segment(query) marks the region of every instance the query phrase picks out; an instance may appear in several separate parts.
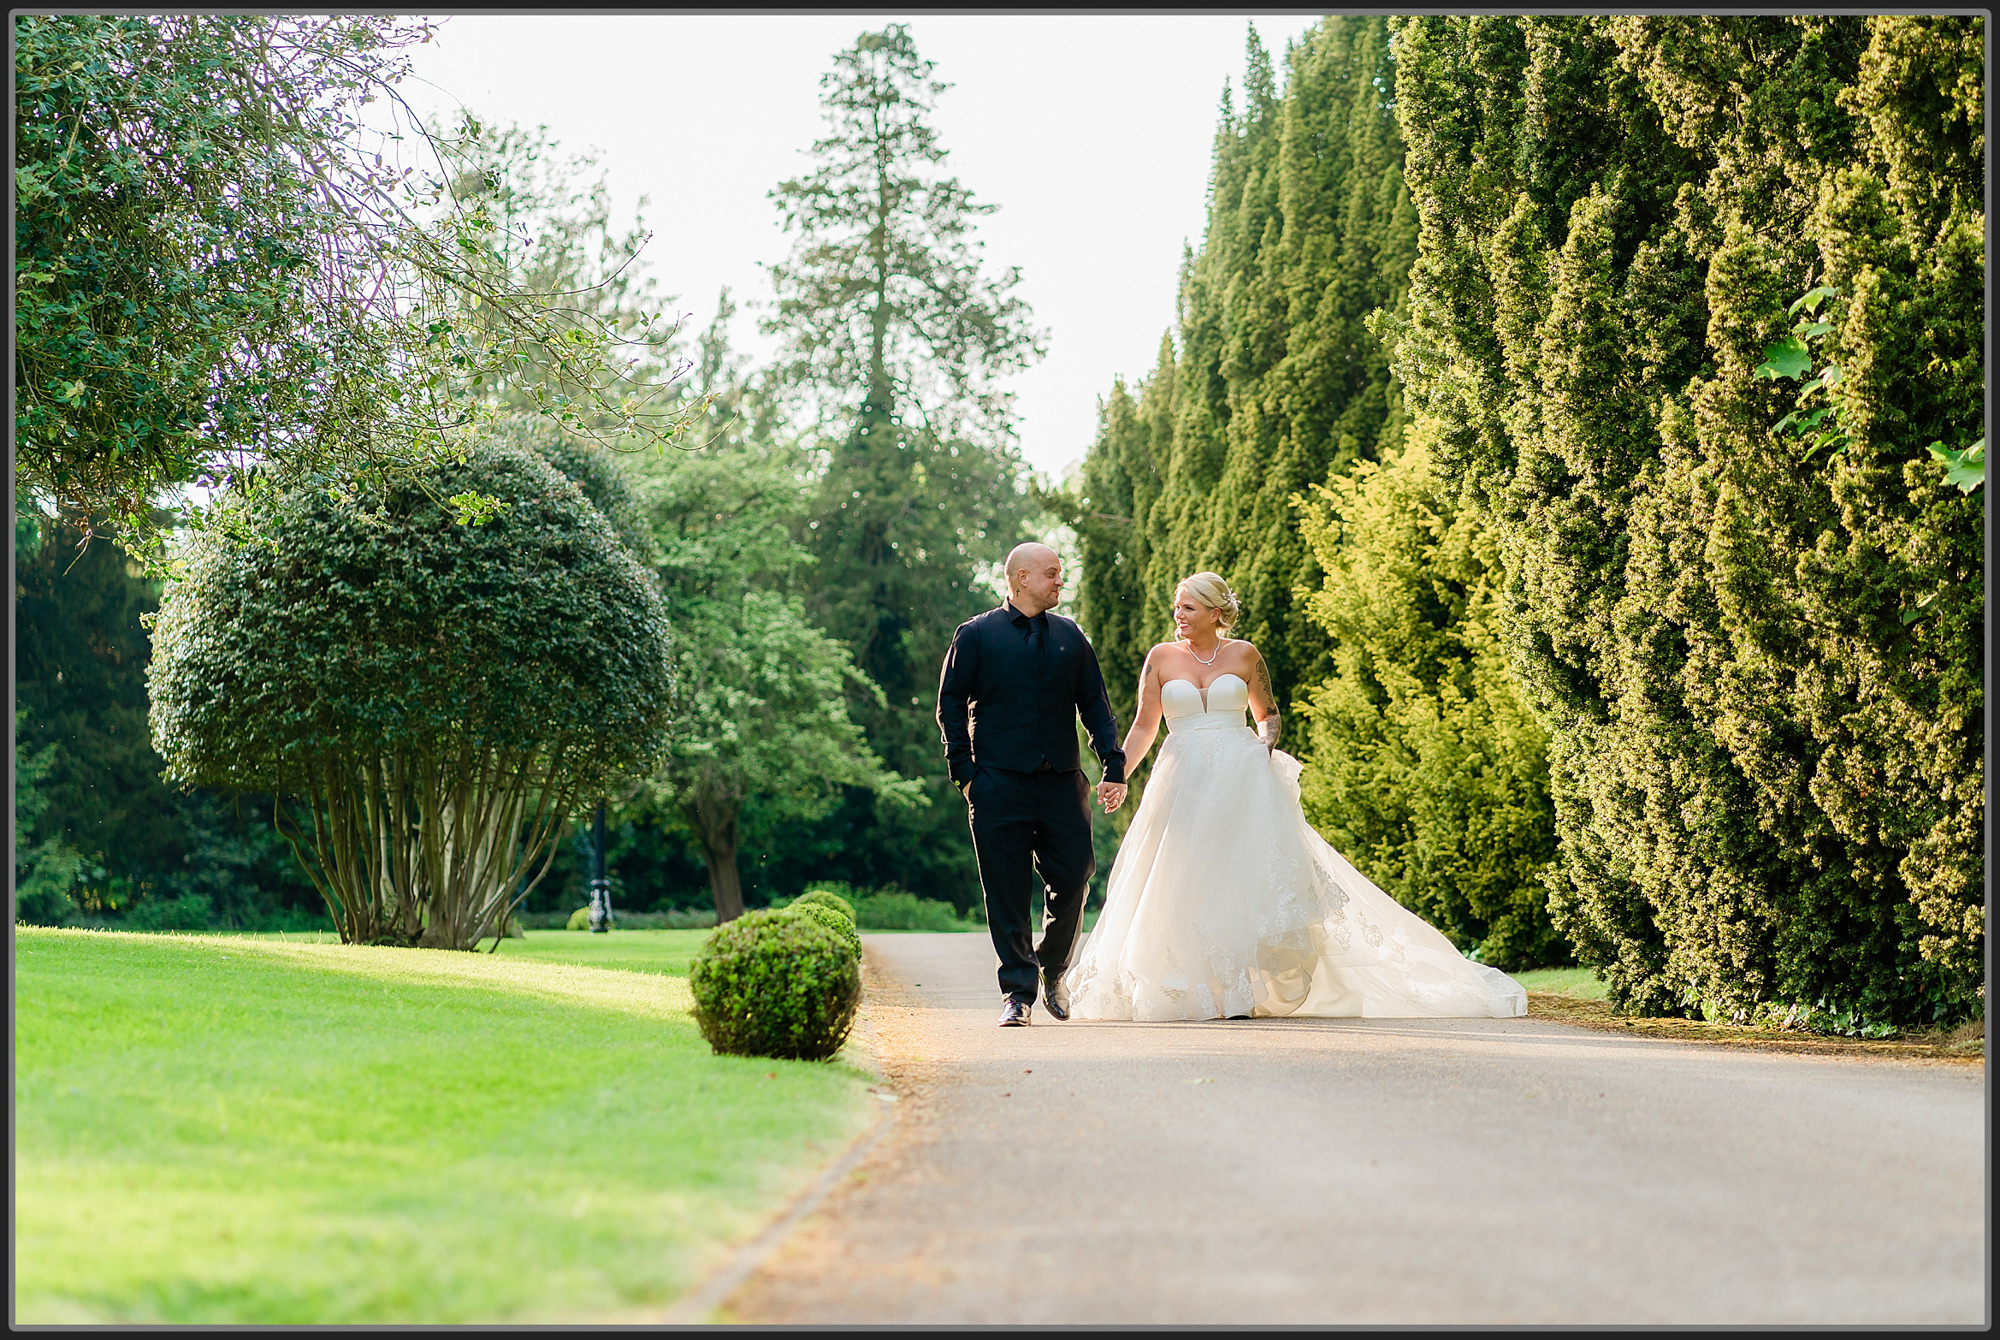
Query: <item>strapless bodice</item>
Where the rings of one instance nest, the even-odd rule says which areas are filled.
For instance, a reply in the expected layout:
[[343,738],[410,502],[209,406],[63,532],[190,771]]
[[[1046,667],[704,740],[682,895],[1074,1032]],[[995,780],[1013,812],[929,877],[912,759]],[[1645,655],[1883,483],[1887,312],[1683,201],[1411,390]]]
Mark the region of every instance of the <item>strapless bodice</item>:
[[1192,681],[1178,678],[1167,680],[1161,687],[1162,712],[1172,732],[1246,726],[1244,715],[1249,703],[1248,685],[1242,678],[1231,673],[1224,673],[1211,682],[1205,694]]

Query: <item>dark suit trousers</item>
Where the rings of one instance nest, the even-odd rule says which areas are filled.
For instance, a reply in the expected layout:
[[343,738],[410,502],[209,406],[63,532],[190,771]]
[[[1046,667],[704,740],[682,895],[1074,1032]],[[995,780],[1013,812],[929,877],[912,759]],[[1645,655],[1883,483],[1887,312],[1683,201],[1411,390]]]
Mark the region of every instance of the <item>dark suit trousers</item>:
[[[998,981],[1004,996],[1031,1004],[1037,996],[1039,971],[1059,972],[1066,968],[1075,942],[1090,881],[1095,869],[1086,777],[1079,769],[1026,773],[979,766],[966,792],[970,807],[970,821],[990,931],[1000,962]],[[1038,876],[1045,889],[1043,934],[1039,947],[1032,942],[1031,911],[1033,889]]]

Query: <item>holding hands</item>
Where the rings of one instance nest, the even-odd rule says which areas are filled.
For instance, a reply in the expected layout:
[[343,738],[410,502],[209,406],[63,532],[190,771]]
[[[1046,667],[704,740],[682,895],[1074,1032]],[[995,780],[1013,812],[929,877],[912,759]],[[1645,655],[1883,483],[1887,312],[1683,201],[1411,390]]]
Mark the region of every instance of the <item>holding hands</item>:
[[1122,805],[1128,793],[1128,786],[1123,783],[1101,782],[1096,785],[1096,796],[1106,814],[1112,813]]

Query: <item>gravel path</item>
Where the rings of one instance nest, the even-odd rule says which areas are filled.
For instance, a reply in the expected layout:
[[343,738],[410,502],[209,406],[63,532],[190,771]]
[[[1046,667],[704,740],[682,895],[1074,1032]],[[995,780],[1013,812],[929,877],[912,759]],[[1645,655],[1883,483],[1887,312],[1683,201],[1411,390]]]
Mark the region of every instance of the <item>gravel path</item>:
[[999,1030],[990,945],[971,934],[869,936],[870,1041],[896,1094],[896,1128],[857,1172],[729,1301],[727,1314],[743,1321],[797,1323],[1978,1323],[1985,1320],[1984,1068],[1825,1059],[1630,1039],[1538,1021],[1239,1021],[1183,1025],[1057,1024],[1038,1008],[1032,1029]]

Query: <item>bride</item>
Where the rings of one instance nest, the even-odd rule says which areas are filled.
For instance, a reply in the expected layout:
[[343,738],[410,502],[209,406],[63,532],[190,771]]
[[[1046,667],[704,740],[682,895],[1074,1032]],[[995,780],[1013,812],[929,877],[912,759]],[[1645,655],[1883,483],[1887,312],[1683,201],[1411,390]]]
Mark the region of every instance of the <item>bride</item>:
[[[1190,1020],[1253,1016],[1424,1017],[1516,1017],[1526,1014],[1526,992],[1506,974],[1463,958],[1444,935],[1371,883],[1311,828],[1300,809],[1299,761],[1275,748],[1281,726],[1263,659],[1251,642],[1223,637],[1239,606],[1223,578],[1204,571],[1182,581],[1174,596],[1178,641],[1154,646],[1141,672],[1138,713],[1123,745],[1129,771],[1147,754],[1164,718],[1171,730],[1112,868],[1105,907],[1066,975],[1072,1017],[1079,1019]],[[1103,795],[1107,814],[1124,803],[1124,787]],[[1255,731],[1244,722],[1246,706],[1256,715]]]

